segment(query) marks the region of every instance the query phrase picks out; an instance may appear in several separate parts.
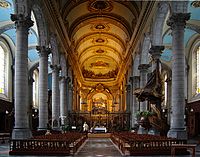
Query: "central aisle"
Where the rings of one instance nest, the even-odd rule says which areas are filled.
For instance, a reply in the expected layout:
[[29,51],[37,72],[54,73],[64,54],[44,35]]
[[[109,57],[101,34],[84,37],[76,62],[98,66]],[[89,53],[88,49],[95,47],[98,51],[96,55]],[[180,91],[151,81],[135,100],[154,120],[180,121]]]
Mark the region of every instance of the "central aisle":
[[111,141],[110,138],[88,138],[88,139],[81,149],[80,147],[80,149],[76,155],[74,156],[89,156],[87,157],[91,156],[91,157],[95,156],[99,157],[104,156],[111,156],[109,157],[113,156],[115,157],[119,156],[123,156],[122,155],[119,151],[114,145]]

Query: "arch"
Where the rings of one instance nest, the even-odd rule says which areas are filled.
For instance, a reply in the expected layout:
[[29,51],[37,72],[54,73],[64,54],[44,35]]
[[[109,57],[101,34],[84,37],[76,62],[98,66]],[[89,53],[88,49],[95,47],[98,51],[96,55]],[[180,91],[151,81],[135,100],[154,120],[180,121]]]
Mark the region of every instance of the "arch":
[[1,34],[6,31],[10,29],[11,29],[15,28],[15,24],[11,21],[8,21],[4,22],[0,22],[1,27],[0,28],[0,34]]
[[9,101],[12,101],[12,94],[13,90],[12,89],[13,81],[13,77],[11,68],[10,68],[13,64],[12,51],[8,42],[3,36],[0,36],[0,43],[1,53],[2,53],[0,57],[1,62],[0,60],[2,66],[1,67],[1,76],[0,80],[1,84],[0,91],[0,98],[2,98]]
[[48,45],[48,32],[46,24],[45,18],[43,14],[42,9],[40,6],[42,6],[39,1],[35,1],[37,2],[34,1],[34,5],[33,3],[32,10],[33,12],[35,17],[37,28],[38,26],[39,45],[44,46]]
[[67,66],[66,62],[65,55],[62,53],[60,57],[61,73],[61,75],[65,77],[66,75],[67,77]]
[[163,43],[162,39],[163,29],[162,29],[165,22],[165,20],[167,16],[167,15],[169,12],[169,3],[167,2],[161,2],[158,4],[157,13],[156,11],[156,16],[153,28],[152,37],[152,45],[157,46],[159,46],[163,44],[162,41]]
[[111,93],[109,93],[106,91],[105,90],[101,91],[91,90],[89,94],[87,95],[87,99],[91,99],[94,95],[98,93],[102,93],[106,95],[108,99],[113,99],[113,95],[112,97]]
[[200,45],[200,35],[198,34],[199,35],[194,35],[189,42],[191,44],[189,44],[190,46],[187,53],[188,65],[190,65],[188,73],[188,100],[191,101],[199,100],[200,98],[200,94],[197,94],[196,91],[196,86],[195,82],[197,81],[196,74],[197,71],[196,66],[196,58],[195,53],[197,50],[197,49]]
[[140,54],[136,54],[133,62],[134,62],[133,65],[133,76],[139,76],[140,74],[140,70],[139,72],[138,67],[140,63]]
[[144,36],[144,38],[142,46],[142,50],[141,55],[140,64],[148,64],[149,52],[148,54],[151,43],[150,34],[149,33],[145,33]]
[[32,75],[33,71],[38,67],[39,67],[39,61],[38,60],[34,62],[30,65],[29,70],[29,75]]
[[50,42],[52,54],[52,65],[59,65],[60,64],[59,57],[58,46],[56,38],[56,35],[52,33],[50,37]]

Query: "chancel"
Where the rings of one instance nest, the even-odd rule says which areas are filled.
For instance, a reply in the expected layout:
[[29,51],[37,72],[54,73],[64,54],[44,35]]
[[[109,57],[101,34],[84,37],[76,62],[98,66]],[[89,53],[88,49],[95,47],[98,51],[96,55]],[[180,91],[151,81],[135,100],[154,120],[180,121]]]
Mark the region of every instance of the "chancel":
[[0,0],[0,143],[0,154],[7,155],[28,155],[83,156],[130,156],[161,155],[168,156],[177,154],[182,155],[200,155],[198,145],[200,141],[200,28],[200,1],[178,1],[106,0]]

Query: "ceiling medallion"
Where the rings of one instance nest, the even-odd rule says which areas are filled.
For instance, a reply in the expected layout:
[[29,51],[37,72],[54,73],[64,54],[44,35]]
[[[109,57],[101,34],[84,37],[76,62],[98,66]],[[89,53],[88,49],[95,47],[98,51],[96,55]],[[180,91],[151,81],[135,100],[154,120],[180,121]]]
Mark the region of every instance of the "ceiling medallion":
[[95,27],[95,29],[101,30],[105,29],[105,26],[102,24],[97,24]]
[[110,29],[110,28],[107,24],[103,23],[96,23],[92,25],[90,29],[93,31],[99,31],[97,32],[102,31],[109,31]]
[[196,8],[200,7],[200,1],[194,1],[190,4],[195,8]]
[[12,5],[8,2],[4,0],[0,0],[0,7],[5,8],[10,8],[11,6]]
[[88,5],[88,10],[91,12],[103,12],[101,11],[106,12],[110,12],[113,8],[112,3],[110,1],[102,0],[91,0]]
[[100,49],[96,50],[96,53],[101,54],[105,52],[105,51],[99,48]]
[[97,43],[104,43],[105,41],[105,40],[101,38],[98,38],[94,41]]

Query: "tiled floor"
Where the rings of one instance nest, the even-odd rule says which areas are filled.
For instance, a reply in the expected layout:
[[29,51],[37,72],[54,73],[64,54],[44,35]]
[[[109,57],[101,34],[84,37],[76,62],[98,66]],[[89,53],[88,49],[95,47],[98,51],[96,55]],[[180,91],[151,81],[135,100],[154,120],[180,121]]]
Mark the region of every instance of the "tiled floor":
[[[76,154],[74,155],[77,157],[104,157],[102,156],[111,157],[116,157],[123,156],[119,150],[117,148],[112,142],[109,138],[89,138],[80,148]],[[19,156],[10,156],[9,153],[9,147],[8,143],[4,144],[0,144],[0,157],[21,157]],[[196,156],[194,157],[200,157],[200,145],[197,145],[196,150]],[[180,155],[177,157],[191,157],[191,155]],[[168,155],[164,155],[166,156],[153,156],[156,157],[172,157]],[[22,156],[25,157],[31,157],[29,156]],[[39,157],[37,156],[30,156],[33,157]],[[193,141],[189,141],[192,143],[193,143]],[[138,157],[140,156],[136,156],[134,157]],[[147,156],[150,157],[152,156]],[[53,157],[52,155],[51,157]],[[140,157],[142,157],[141,155]]]

